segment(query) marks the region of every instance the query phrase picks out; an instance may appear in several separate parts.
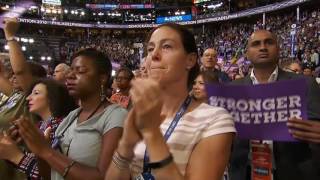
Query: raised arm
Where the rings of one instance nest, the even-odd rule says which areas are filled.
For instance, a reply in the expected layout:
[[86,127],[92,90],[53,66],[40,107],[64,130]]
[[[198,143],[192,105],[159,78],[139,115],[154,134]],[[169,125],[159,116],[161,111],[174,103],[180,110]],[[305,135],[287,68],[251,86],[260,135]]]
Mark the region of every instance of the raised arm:
[[19,27],[19,25],[17,21],[17,19],[10,18],[5,20],[4,30],[5,34],[5,37],[7,41],[7,45],[9,46],[9,54],[11,66],[14,73],[23,90],[27,90],[27,89],[32,82],[32,75],[29,68],[23,53],[20,45],[14,38],[16,34]]

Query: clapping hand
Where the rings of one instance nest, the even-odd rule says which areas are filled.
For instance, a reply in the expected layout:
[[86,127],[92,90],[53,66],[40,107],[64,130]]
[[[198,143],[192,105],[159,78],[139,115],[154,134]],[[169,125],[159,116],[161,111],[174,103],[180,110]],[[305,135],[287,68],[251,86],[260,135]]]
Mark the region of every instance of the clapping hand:
[[51,148],[49,143],[46,138],[43,134],[29,119],[24,117],[20,117],[17,121],[16,119],[16,125],[18,126],[18,130],[20,135],[24,141],[24,142],[31,151],[38,156],[42,157],[45,156],[46,152]]
[[149,133],[155,132],[153,130],[158,130],[163,119],[161,115],[162,106],[163,104],[161,96],[161,90],[159,84],[155,81],[151,79],[138,79],[132,81],[132,87],[130,91],[131,98],[133,102],[136,116],[135,121],[135,125],[141,134],[143,136]]

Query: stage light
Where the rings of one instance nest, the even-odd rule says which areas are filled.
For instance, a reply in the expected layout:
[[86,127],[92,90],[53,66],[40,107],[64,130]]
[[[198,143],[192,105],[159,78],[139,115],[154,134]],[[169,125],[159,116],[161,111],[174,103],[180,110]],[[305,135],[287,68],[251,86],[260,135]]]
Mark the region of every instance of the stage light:
[[26,46],[23,46],[21,47],[22,51],[26,51]]
[[68,12],[67,8],[66,10],[65,8],[64,13],[67,14]]

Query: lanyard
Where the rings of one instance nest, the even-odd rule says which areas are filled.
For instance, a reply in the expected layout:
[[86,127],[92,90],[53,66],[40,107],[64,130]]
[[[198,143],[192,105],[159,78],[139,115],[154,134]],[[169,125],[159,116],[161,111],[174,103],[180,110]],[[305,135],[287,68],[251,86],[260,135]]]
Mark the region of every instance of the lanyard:
[[[166,131],[164,136],[165,140],[166,141],[167,141],[173,132],[177,125],[179,121],[187,109],[191,102],[192,99],[189,95],[185,100],[184,102],[177,113],[176,114],[173,120],[170,125]],[[147,164],[149,161],[149,156],[146,149],[144,157],[143,172],[150,172],[151,170],[148,166],[147,168]]]

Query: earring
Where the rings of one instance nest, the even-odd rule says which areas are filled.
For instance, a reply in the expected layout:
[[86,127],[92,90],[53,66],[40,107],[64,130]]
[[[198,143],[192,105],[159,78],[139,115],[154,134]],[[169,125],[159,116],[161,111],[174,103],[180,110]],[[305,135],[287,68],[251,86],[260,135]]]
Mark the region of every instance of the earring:
[[106,98],[106,94],[105,89],[103,84],[101,85],[100,94],[100,100],[101,102],[105,100]]

